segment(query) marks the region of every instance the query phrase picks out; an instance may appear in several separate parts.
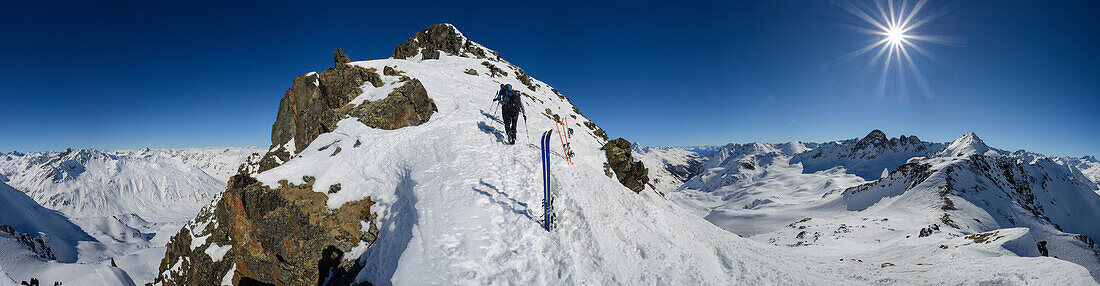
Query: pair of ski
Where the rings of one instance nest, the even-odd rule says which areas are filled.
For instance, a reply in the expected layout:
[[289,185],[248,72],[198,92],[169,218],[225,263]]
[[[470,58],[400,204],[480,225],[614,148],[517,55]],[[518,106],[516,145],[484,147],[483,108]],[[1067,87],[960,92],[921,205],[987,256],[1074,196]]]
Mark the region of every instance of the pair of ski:
[[571,165],[571,158],[575,155],[572,151],[568,140],[569,136],[567,124],[567,118],[563,117],[562,116],[561,120],[556,122],[555,128],[559,133],[559,138],[561,142],[567,163]]
[[564,156],[568,164],[571,164],[571,159],[574,155],[570,147],[568,140],[568,127],[564,118],[556,123],[555,130],[549,130],[544,133],[540,141],[541,148],[540,152],[542,161],[543,189],[544,200],[543,201],[544,215],[543,226],[545,230],[549,231],[553,229],[556,216],[553,206],[554,195],[551,189],[550,158],[551,139],[553,131],[557,130],[559,134],[559,139],[563,148]]
[[551,177],[550,172],[550,139],[554,130],[547,130],[543,135],[540,140],[541,149],[540,152],[542,163],[543,192],[544,198],[543,202],[544,214],[543,226],[545,230],[550,231],[554,226],[554,220],[556,216],[553,209],[553,195],[550,182]]

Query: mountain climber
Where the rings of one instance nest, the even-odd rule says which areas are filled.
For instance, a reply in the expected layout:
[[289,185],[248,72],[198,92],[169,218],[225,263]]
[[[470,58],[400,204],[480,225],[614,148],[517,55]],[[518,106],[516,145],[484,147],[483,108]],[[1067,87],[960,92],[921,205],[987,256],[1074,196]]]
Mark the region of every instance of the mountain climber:
[[496,96],[493,101],[496,102],[500,101],[504,96],[508,89],[507,90],[507,85],[502,83],[501,85],[500,83],[500,88],[497,93]]
[[500,70],[495,66],[490,65],[489,67],[490,73],[490,77],[493,78],[497,77],[499,73]]
[[504,84],[498,92],[497,97],[493,100],[500,103],[502,108],[502,113],[508,141],[507,144],[512,145],[515,143],[516,135],[516,126],[518,122],[518,115],[522,113],[525,121],[526,121],[526,116],[519,91],[513,90],[511,84]]

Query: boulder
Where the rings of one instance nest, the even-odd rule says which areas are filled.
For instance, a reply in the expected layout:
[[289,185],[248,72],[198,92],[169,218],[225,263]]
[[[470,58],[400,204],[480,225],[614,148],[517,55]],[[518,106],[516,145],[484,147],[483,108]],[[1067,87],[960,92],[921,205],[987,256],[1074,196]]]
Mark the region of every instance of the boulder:
[[411,79],[403,85],[397,88],[385,98],[381,100],[362,104],[353,109],[349,114],[354,117],[358,117],[360,122],[370,127],[389,130],[410,126],[416,126],[428,121],[433,113],[439,109],[428,95],[421,82],[416,79]]
[[632,156],[631,143],[623,138],[618,138],[607,142],[602,148],[608,160],[609,167],[615,174],[621,184],[635,192],[641,192],[649,182],[648,170],[642,162],[634,160]]

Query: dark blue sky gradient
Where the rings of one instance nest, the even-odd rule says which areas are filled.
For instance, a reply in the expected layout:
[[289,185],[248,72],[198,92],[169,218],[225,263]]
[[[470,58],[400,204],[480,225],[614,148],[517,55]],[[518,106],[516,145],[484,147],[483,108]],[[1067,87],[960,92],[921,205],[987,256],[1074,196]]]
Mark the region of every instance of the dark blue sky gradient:
[[993,147],[1028,150],[1055,155],[1100,155],[1100,23],[1094,15],[1100,8],[1098,1],[930,1],[931,8],[951,11],[917,33],[955,36],[965,41],[962,47],[923,45],[936,56],[917,60],[932,89],[933,97],[892,83],[885,93],[877,92],[878,78],[875,72],[861,69],[869,56],[835,65],[828,64],[872,38],[845,27],[857,23],[829,1],[785,0],[781,1],[645,2],[489,2],[470,4],[464,1],[426,2],[391,1],[307,3],[302,1],[249,3],[138,1],[23,1],[7,3],[0,13],[0,152],[54,150],[70,147],[104,149],[267,145],[278,102],[295,76],[332,66],[332,51],[340,46],[356,60],[388,57],[396,46],[417,31],[439,21],[453,23],[471,39],[497,51],[535,77],[559,89],[612,137],[623,137],[648,145],[693,145],[750,142],[821,141],[859,137],[878,127],[891,136],[914,134],[928,141],[950,141],[972,130]]

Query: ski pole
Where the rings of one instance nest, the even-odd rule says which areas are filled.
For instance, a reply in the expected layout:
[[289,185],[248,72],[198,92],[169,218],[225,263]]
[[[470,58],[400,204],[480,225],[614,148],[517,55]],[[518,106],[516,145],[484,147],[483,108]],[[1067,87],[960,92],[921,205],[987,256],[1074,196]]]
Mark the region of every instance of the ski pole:
[[527,125],[527,121],[525,113],[524,115],[525,130],[525,134],[527,139],[527,142],[530,146],[529,131]]
[[[496,117],[497,111],[500,104],[495,104],[492,110],[492,116]],[[502,120],[500,120],[502,124],[503,124]]]

